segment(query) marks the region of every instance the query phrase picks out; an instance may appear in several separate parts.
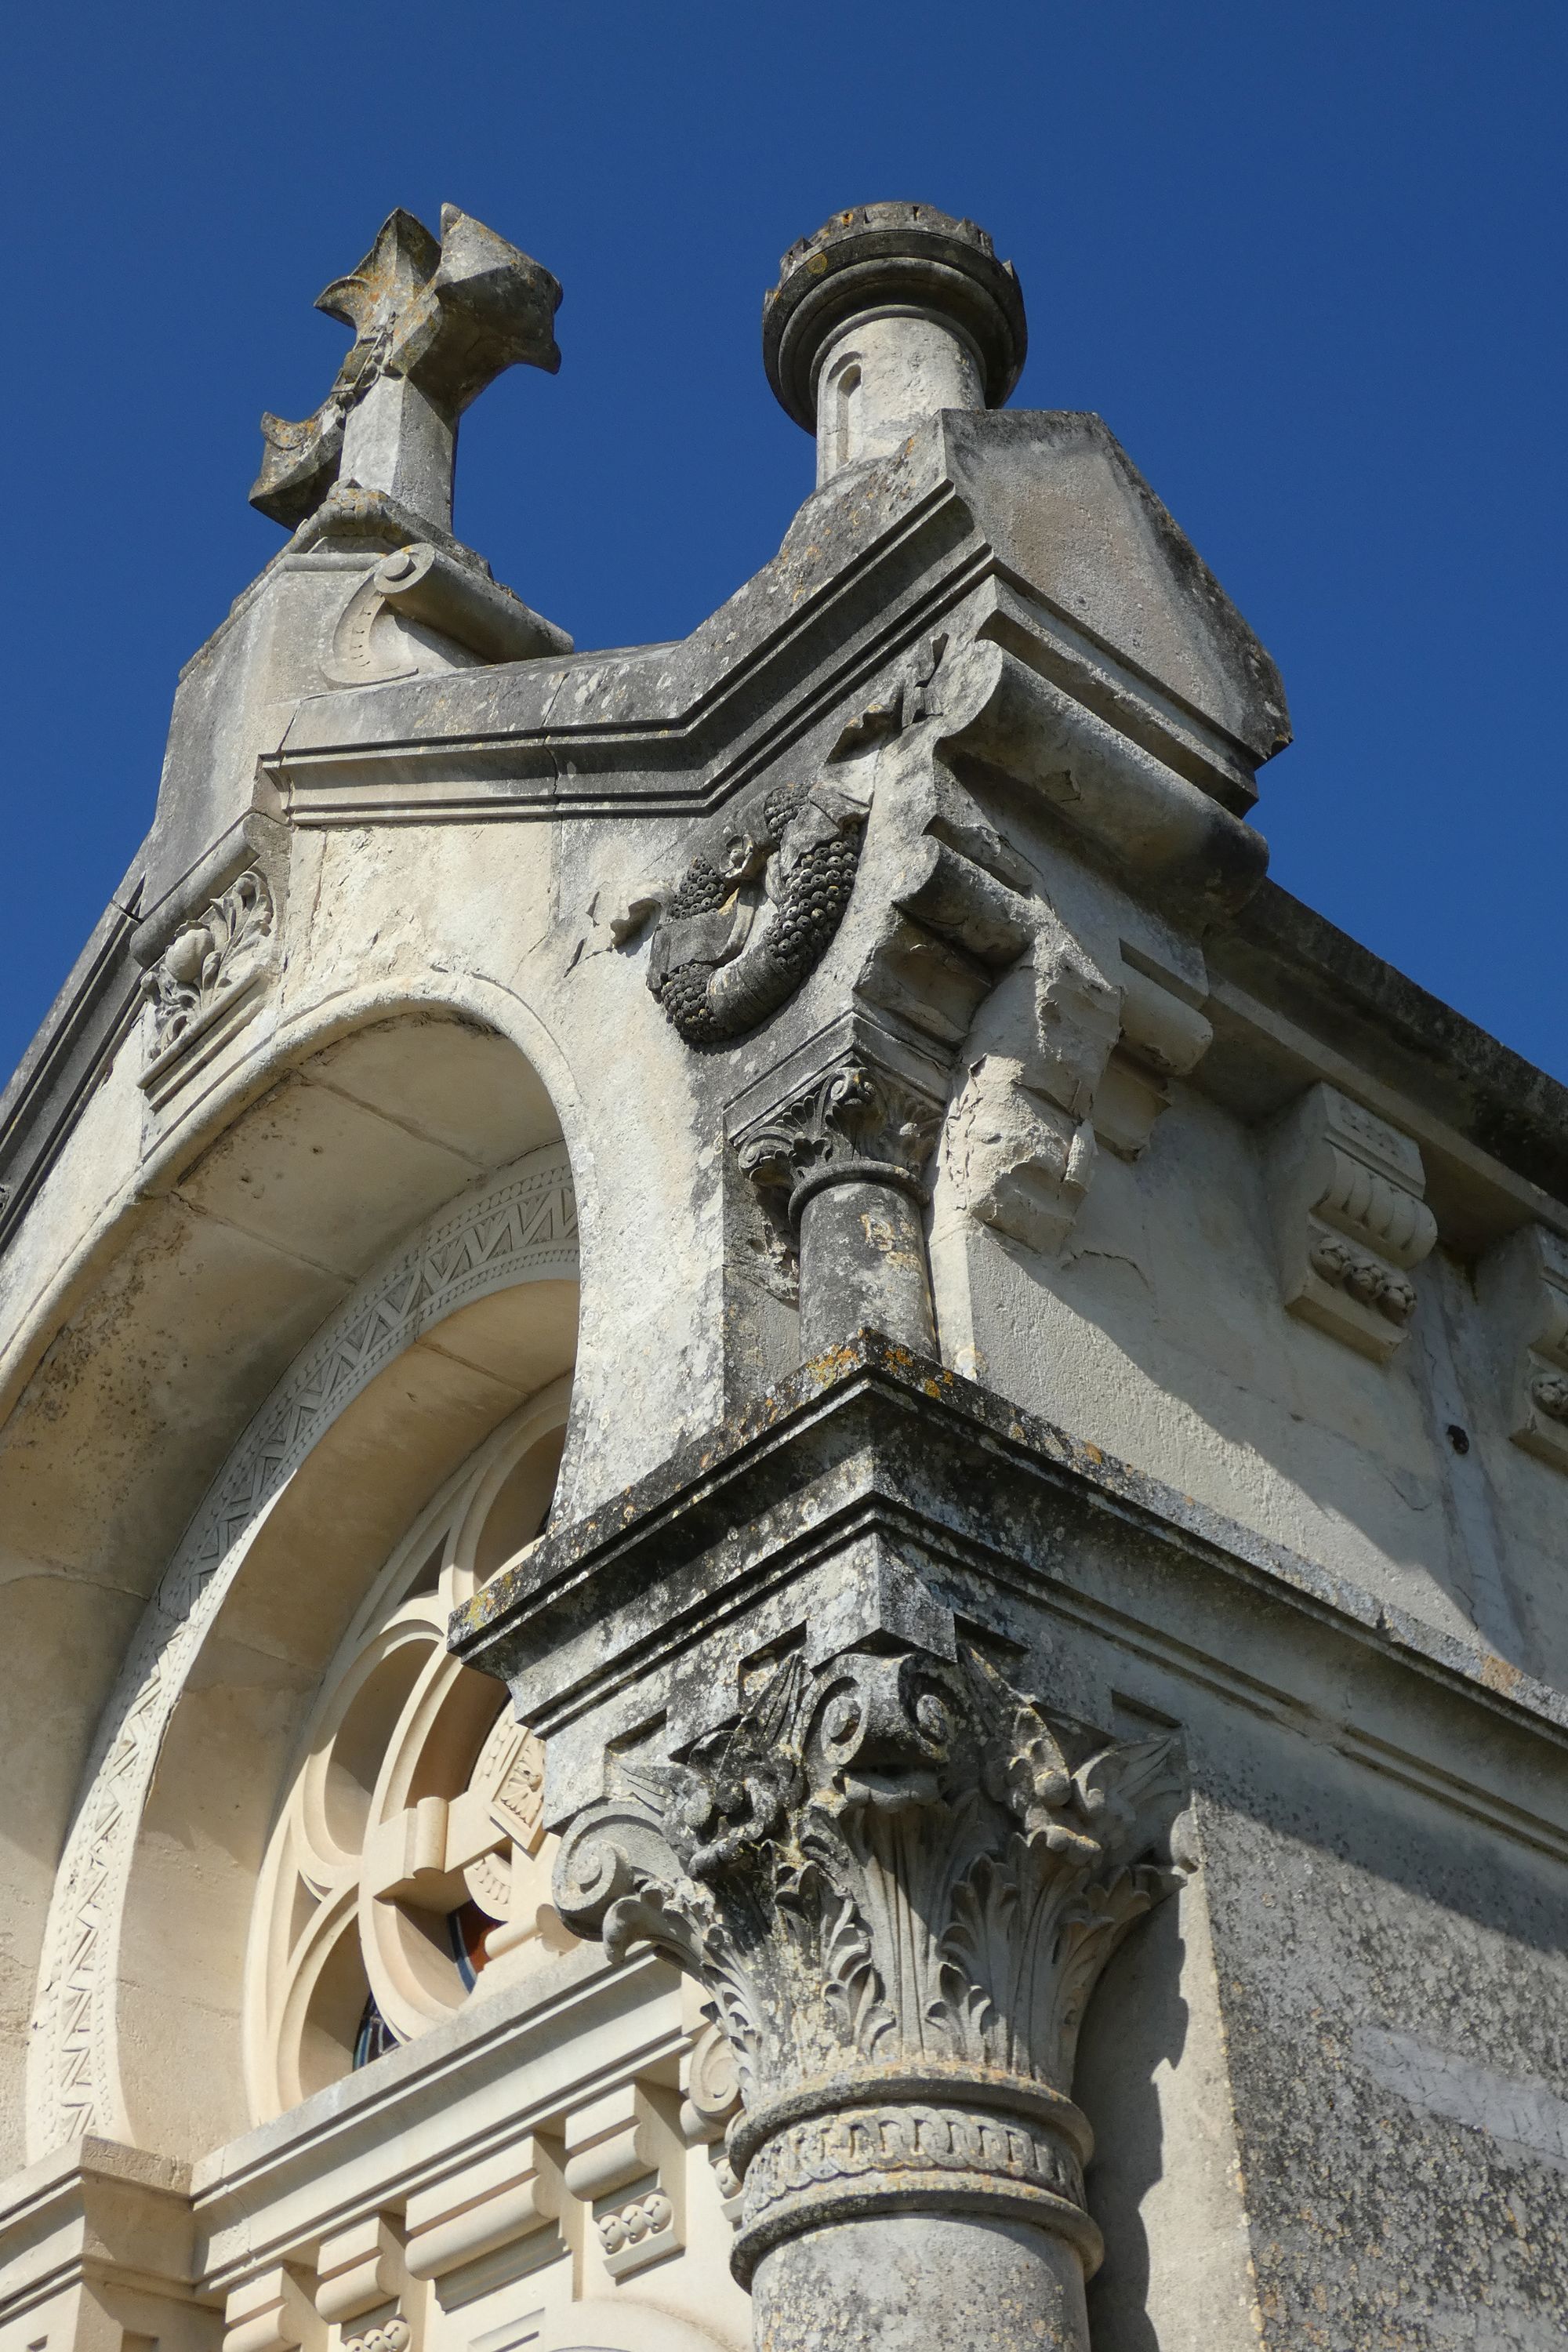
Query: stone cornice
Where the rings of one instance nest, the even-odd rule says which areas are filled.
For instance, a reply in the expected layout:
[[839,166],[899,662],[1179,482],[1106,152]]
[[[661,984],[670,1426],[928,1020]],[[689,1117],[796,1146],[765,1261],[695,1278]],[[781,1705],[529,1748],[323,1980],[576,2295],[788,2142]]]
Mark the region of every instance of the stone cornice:
[[899,458],[823,490],[803,506],[778,555],[681,643],[536,662],[308,698],[262,769],[300,824],[404,820],[421,814],[456,817],[710,808],[804,737],[913,638],[985,581],[1015,605],[1026,636],[1039,640],[1043,667],[1072,698],[1237,814],[1253,803],[1253,768],[1282,740],[1283,705],[1273,667],[1188,547],[1204,624],[1233,661],[1249,664],[1274,716],[1247,740],[1116,644],[1029,572],[984,475],[985,449],[1036,433],[1044,450],[1062,434],[1088,445],[1163,523],[1169,541],[1181,537],[1098,419],[1046,415],[931,421]]
[[1342,1085],[1353,1075],[1356,1092],[1417,1137],[1427,1156],[1458,1162],[1453,1181],[1430,1186],[1446,1241],[1463,1249],[1495,1237],[1483,1222],[1471,1237],[1464,1210],[1449,1192],[1493,1185],[1506,1171],[1521,1210],[1568,1231],[1568,1087],[1533,1066],[1272,882],[1266,882],[1231,924],[1215,929],[1205,942],[1214,990],[1209,1007],[1217,1037],[1199,1084],[1225,1097],[1234,1043],[1247,1054],[1243,1083],[1257,1116],[1256,1034],[1261,1007],[1289,1074],[1279,1095],[1279,1107],[1300,1087],[1308,1070]]
[[0,1099],[0,1248],[19,1221],[73,1131],[83,1107],[142,1013],[142,972],[130,947],[138,919],[134,888],[124,899],[111,900]]
[[[927,1603],[896,1563],[919,1552],[950,1605],[980,1607],[985,1588],[1019,1592],[1247,1708],[1278,1718],[1526,1843],[1568,1856],[1568,1698],[1494,1654],[1458,1639],[931,1362],[866,1332],[789,1378],[585,1520],[552,1530],[454,1617],[451,1645],[468,1661],[510,1679],[528,1717],[550,1738],[559,1787],[615,1727],[621,1691],[640,1676],[639,1707],[660,1678],[675,1711],[690,1705],[693,1738],[711,1686],[692,1692],[681,1666],[744,1612],[781,1632],[790,1615],[789,1593],[825,1552],[855,1548],[867,1581],[905,1612]],[[1452,1706],[1461,1701],[1487,1762],[1485,1782],[1453,1764]],[[1184,1559],[1180,1623],[1138,1560]],[[1326,1706],[1312,1656],[1323,1640],[1357,1697]],[[1086,1571],[1071,1543],[1110,1522],[1123,1530]],[[1192,1622],[1207,1591],[1215,1612],[1212,1643]],[[1237,1612],[1237,1586],[1269,1608]],[[1422,1696],[1434,1685],[1446,1705],[1439,1717]]]
[[903,496],[826,497],[809,538],[796,527],[777,558],[680,644],[578,655],[568,662],[515,664],[444,678],[434,695],[417,682],[314,697],[301,705],[279,750],[261,764],[298,824],[639,812],[710,809],[805,736],[988,574],[994,560],[950,481],[940,478]]

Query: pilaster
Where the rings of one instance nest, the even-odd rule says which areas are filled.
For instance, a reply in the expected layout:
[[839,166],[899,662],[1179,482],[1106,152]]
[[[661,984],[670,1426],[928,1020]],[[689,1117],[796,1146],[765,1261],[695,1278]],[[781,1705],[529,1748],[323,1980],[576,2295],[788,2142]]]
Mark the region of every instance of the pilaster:
[[42,2343],[52,2352],[120,2352],[129,2343],[155,2341],[171,2352],[217,2352],[220,2314],[199,2298],[193,2283],[195,2231],[186,2167],[152,2153],[89,2136],[70,2142],[10,2182],[0,2215],[0,2345],[5,2352],[33,2352]]

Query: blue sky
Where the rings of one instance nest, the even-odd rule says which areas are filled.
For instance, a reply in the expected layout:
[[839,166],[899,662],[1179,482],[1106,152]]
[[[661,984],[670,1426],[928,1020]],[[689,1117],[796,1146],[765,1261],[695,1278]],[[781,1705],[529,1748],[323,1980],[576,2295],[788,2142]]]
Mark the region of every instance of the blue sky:
[[262,407],[300,417],[323,396],[345,341],[311,299],[360,257],[395,203],[436,225],[442,200],[456,201],[541,258],[564,283],[559,377],[514,371],[464,421],[457,525],[512,587],[591,647],[681,635],[772,553],[811,481],[811,446],[772,401],[759,362],[759,303],[784,247],[840,205],[897,195],[973,215],[1021,272],[1032,350],[1014,405],[1099,409],[1269,646],[1285,674],[1298,740],[1260,778],[1274,878],[1527,1056],[1568,1080],[1563,755],[1564,112],[1568,11],[1560,5],[1199,0],[807,8],[529,5],[529,0],[110,6],[23,13],[9,31],[7,295],[6,841],[0,941],[0,1065],[15,1063],[149,824],[175,673],[281,540],[247,504]]

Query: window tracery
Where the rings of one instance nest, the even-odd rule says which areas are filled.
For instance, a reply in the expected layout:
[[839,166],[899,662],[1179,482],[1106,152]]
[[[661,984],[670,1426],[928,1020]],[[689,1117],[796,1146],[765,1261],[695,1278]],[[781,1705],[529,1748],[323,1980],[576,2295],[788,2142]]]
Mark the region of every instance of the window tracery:
[[543,1527],[559,1470],[569,1385],[564,1380],[528,1404],[488,1441],[421,1515],[386,1564],[341,1643],[315,1702],[282,1799],[258,1886],[247,1964],[245,2049],[252,2114],[262,2121],[439,2022],[573,1940],[548,1903],[554,1842],[542,1832],[542,1748],[512,1717],[500,1685],[450,1658],[444,1643],[448,1615]]

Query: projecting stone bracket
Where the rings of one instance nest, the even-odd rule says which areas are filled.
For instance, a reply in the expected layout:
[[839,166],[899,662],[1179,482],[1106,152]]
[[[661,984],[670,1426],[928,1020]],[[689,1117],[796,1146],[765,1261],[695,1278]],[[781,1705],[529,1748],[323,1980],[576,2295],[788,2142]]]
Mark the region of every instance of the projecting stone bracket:
[[[1052,909],[1033,870],[992,827],[949,760],[955,747],[1016,766],[1047,718],[1019,662],[998,646],[934,638],[919,661],[844,730],[812,793],[758,795],[710,828],[678,893],[641,902],[626,921],[660,908],[649,982],[691,1043],[711,1042],[764,1014],[800,984],[793,970],[770,978],[767,961],[788,908],[789,830],[826,793],[813,835],[846,865],[841,882],[804,876],[824,908],[821,951],[839,925],[851,882],[860,895],[847,1012],[731,1103],[728,1129],[746,1172],[773,1193],[780,1232],[800,1227],[802,1344],[807,1357],[866,1325],[924,1351],[935,1341],[921,1224],[931,1149],[944,1129],[942,1168],[956,1204],[977,1221],[1043,1254],[1060,1248],[1089,1186],[1100,1142],[1127,1160],[1143,1151],[1175,1077],[1189,1076],[1211,1043],[1202,956],[1189,941],[1163,959],[1124,940],[1108,970]],[[1002,976],[1020,966],[1031,977],[1030,1013],[988,1039],[981,1014]],[[1184,858],[1243,828],[1208,802],[1203,825],[1175,840]],[[1142,788],[1164,790],[1139,769]]]
[[[1172,1080],[1190,1076],[1213,1042],[1213,1028],[1200,1008],[1206,990],[1189,977],[1160,965],[1143,950],[1123,940],[1118,973],[1121,999],[1119,1036],[1095,1097],[1094,1120],[1097,1139],[1120,1158],[1136,1160],[1150,1144],[1155,1123],[1172,1099]],[[1203,961],[1194,949],[1190,960],[1201,975]]]
[[1490,1253],[1479,1266],[1478,1287],[1495,1328],[1506,1382],[1508,1425],[1514,1443],[1541,1460],[1568,1472],[1568,1240],[1538,1223],[1523,1227]]
[[1381,1364],[1403,1344],[1417,1302],[1411,1273],[1429,1253],[1436,1238],[1436,1223],[1424,1200],[1425,1174],[1416,1144],[1331,1086],[1322,1081],[1311,1087],[1277,1129],[1268,1150],[1268,1180],[1279,1251],[1284,1303],[1289,1310]]

